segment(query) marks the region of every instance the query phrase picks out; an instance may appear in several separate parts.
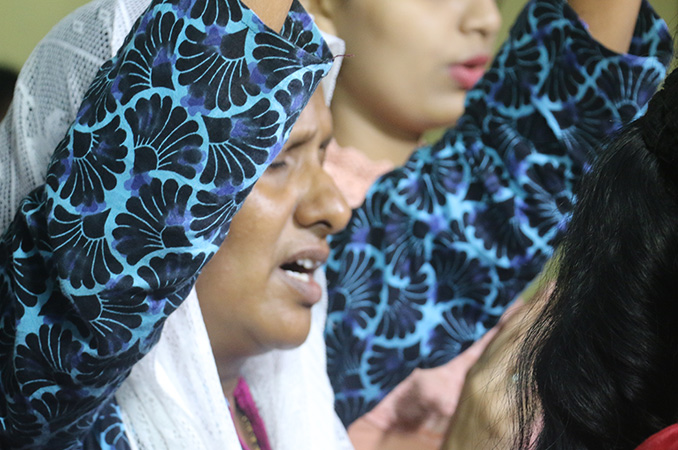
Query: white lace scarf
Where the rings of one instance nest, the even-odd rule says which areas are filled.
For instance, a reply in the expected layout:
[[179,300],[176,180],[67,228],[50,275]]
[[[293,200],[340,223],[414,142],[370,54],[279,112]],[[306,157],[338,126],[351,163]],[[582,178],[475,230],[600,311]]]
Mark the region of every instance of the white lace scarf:
[[[58,24],[37,46],[20,73],[12,105],[0,127],[0,227],[6,229],[22,198],[43,182],[49,158],[75,117],[80,102],[100,66],[116,52],[138,16],[146,9],[151,0],[95,0],[79,9]],[[222,391],[195,291],[168,319],[158,345],[136,365],[116,396],[121,406],[127,431],[133,446],[141,450],[240,450],[239,444]],[[346,434],[333,409],[333,395],[325,370],[325,347],[323,338],[326,304],[325,293],[322,302],[314,307],[311,331],[308,340],[297,349],[271,352],[250,359],[243,371],[266,426],[274,450],[352,449]],[[333,41],[335,51],[343,53],[341,41]],[[325,91],[328,100],[333,88],[331,80]],[[324,274],[318,273],[320,284],[325,285]]]

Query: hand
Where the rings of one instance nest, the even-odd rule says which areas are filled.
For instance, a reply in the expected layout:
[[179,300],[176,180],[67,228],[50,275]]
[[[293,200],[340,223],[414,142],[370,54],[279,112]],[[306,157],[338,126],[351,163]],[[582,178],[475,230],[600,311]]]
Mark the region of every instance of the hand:
[[469,371],[462,391],[456,411],[451,421],[442,449],[446,450],[459,449],[469,450],[480,449],[511,449],[514,441],[515,431],[514,427],[515,419],[515,362],[525,333],[534,320],[540,308],[522,302],[519,298],[520,303],[502,318],[501,327],[478,361]]
[[467,372],[477,360],[494,335],[495,329],[488,332],[483,338],[445,365],[431,369],[417,369],[401,383],[370,412],[355,422],[349,429],[349,434],[355,446],[362,449],[399,450],[415,448],[419,450],[439,450],[450,419],[456,407]]

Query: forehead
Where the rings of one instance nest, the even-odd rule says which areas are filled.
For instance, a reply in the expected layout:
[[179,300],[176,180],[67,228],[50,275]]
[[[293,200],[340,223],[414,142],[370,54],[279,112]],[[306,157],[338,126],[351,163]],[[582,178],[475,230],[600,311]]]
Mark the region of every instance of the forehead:
[[332,119],[330,110],[325,103],[322,92],[319,88],[312,97],[307,105],[302,111],[298,119],[291,132],[292,137],[302,135],[311,137],[316,134],[319,134],[321,138],[325,139],[332,134]]

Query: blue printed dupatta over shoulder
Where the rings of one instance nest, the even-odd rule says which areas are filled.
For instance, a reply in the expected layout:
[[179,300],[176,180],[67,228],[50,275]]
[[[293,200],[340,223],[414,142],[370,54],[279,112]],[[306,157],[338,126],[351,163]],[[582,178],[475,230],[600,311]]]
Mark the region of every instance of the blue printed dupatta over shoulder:
[[369,191],[364,205],[355,212],[345,231],[331,238],[332,250],[327,266],[329,309],[327,326],[328,370],[335,391],[337,411],[346,425],[369,410],[415,368],[441,366],[468,347],[496,323],[509,304],[540,271],[565,227],[571,207],[573,188],[605,138],[641,112],[665,74],[665,66],[671,57],[671,38],[663,21],[657,17],[647,2],[643,2],[629,54],[617,55],[595,42],[565,0],[532,0],[525,8],[486,75],[468,94],[465,115],[437,143],[417,150],[404,166],[381,178]]
[[227,233],[228,225],[258,177],[279,152],[299,114],[331,64],[331,54],[305,11],[295,1],[281,33],[274,33],[237,0],[155,0],[138,21],[117,55],[103,66],[85,97],[74,123],[54,154],[45,184],[30,194],[0,243],[0,377],[0,443],[3,448],[127,448],[126,440],[113,395],[132,367],[156,342],[165,319],[183,300],[204,263],[214,254]]

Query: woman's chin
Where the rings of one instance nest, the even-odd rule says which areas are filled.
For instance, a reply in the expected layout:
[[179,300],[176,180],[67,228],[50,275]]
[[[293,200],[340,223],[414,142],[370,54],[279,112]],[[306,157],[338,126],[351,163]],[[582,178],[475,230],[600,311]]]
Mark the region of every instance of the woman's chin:
[[302,345],[308,338],[310,331],[310,310],[308,320],[302,321],[295,321],[294,324],[290,323],[283,325],[281,325],[276,334],[271,338],[269,349],[286,350],[293,349]]
[[299,347],[307,340],[309,333],[308,331],[305,333],[300,333],[296,336],[290,336],[285,340],[280,342],[277,348],[281,350],[287,350]]

